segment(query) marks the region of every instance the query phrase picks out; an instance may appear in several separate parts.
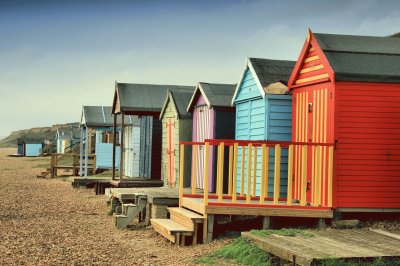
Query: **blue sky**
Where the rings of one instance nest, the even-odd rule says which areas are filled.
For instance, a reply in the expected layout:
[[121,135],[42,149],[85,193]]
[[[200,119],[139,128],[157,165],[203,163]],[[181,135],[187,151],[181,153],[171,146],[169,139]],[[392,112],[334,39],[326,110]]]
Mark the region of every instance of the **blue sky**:
[[296,60],[306,37],[308,27],[316,32],[363,35],[386,36],[400,31],[400,1],[355,0],[341,1],[303,0],[263,1],[259,0],[247,1],[223,0],[183,1],[107,0],[31,1],[12,0],[0,2],[0,136],[8,135],[12,130],[69,122],[80,121],[81,105],[111,105],[115,80],[120,82],[195,85],[198,81],[228,83],[237,83],[247,57]]

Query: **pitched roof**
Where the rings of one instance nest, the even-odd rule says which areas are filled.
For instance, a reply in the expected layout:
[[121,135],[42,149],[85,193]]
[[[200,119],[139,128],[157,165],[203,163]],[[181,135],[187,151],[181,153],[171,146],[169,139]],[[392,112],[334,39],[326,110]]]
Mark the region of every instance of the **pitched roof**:
[[205,99],[208,107],[231,107],[230,103],[232,99],[236,86],[236,84],[225,84],[211,83],[199,82],[197,86],[195,91],[193,92],[192,97],[187,108],[188,113],[194,107],[196,96],[200,92]]
[[400,39],[393,37],[378,37],[366,36],[344,35],[329,34],[313,33],[314,37],[323,51],[332,68],[335,73],[335,80],[352,81],[364,81],[387,82],[400,82]]
[[295,61],[279,60],[275,60],[256,58],[249,58],[249,62],[253,68],[263,88],[273,83],[277,82],[281,82],[287,85],[287,82],[293,69],[296,62]]
[[142,112],[161,112],[164,102],[168,90],[172,91],[185,92],[192,92],[196,88],[193,86],[165,85],[141,84],[116,83],[116,95],[114,96],[113,111],[114,113],[116,110],[116,101],[118,101],[120,110],[133,113],[138,115]]
[[[111,106],[83,106],[82,111],[82,115],[81,124],[83,124],[87,127],[112,127],[114,119],[111,110]],[[126,126],[133,123],[138,123],[138,118],[135,116],[125,116],[124,121]],[[117,124],[121,123],[120,122],[120,117],[117,117]]]
[[286,86],[296,62],[295,61],[281,60],[276,60],[257,58],[248,58],[245,68],[238,84],[237,85],[234,95],[232,99],[232,105],[235,100],[240,89],[241,84],[248,68],[252,73],[252,74],[263,97],[267,91],[266,88],[270,85],[279,82]]
[[167,96],[165,100],[164,105],[160,114],[160,118],[161,120],[166,110],[169,101],[172,101],[174,106],[175,106],[176,111],[179,118],[189,118],[192,116],[186,110],[186,108],[191,99],[192,95],[192,93],[190,92],[186,92],[168,91]]

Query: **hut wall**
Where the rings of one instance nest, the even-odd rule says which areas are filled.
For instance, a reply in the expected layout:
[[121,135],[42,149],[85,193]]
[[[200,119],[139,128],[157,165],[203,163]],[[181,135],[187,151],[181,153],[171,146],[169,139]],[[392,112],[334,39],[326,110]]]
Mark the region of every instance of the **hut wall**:
[[26,143],[25,146],[25,156],[31,157],[38,156],[41,152],[41,150],[43,145],[41,143],[39,144]]
[[335,154],[336,190],[334,182],[334,200],[339,208],[400,208],[400,163],[400,141],[398,134],[400,127],[400,84],[356,82],[336,82],[336,94],[334,135],[337,142]]

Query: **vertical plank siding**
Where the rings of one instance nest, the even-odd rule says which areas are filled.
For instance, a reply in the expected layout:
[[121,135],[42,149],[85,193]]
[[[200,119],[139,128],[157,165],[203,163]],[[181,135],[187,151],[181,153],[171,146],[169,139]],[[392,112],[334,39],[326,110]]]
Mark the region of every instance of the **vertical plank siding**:
[[131,125],[129,126],[125,126],[125,130],[124,139],[125,137],[124,146],[124,172],[125,176],[133,178],[135,177],[139,177],[139,171],[140,149],[140,125]]
[[44,146],[40,143],[41,144],[31,143],[26,143],[25,146],[25,155],[23,156],[34,157],[38,156],[41,152],[42,146]]
[[337,207],[368,208],[400,208],[400,139],[398,135],[400,128],[400,84],[392,84],[351,82],[337,82],[336,89],[337,106],[336,111],[336,136],[338,143],[336,151],[337,157]]

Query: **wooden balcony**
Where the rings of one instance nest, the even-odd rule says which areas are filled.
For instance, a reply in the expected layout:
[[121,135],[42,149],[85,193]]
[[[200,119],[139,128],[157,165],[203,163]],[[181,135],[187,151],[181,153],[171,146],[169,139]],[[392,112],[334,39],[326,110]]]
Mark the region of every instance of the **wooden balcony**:
[[[332,218],[333,214],[332,207],[333,153],[333,144],[323,143],[306,143],[263,141],[213,140],[207,140],[203,142],[180,142],[180,181],[184,180],[184,166],[185,160],[192,159],[191,193],[183,193],[183,182],[180,182],[180,188],[179,192],[180,206],[205,215],[212,214],[240,215],[275,216],[297,217]],[[210,179],[209,162],[210,151],[215,152],[214,168],[216,167],[214,179],[215,185],[215,192],[210,192],[206,189],[199,193],[196,175],[199,160],[197,151],[201,145],[204,152],[203,164],[204,168],[201,187],[208,188],[208,183]],[[185,149],[192,149],[192,158],[184,158]]]

